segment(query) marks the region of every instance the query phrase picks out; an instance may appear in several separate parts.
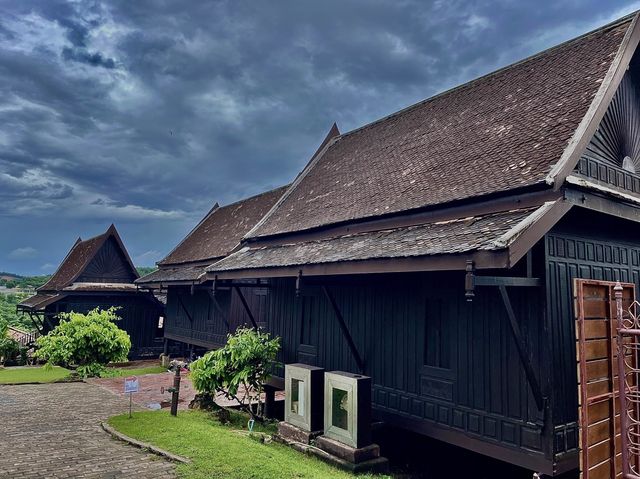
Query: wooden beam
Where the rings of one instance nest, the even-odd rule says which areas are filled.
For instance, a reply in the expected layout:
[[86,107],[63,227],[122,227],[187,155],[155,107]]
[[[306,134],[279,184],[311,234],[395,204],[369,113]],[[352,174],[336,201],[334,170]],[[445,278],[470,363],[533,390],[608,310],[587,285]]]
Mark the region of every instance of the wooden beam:
[[498,251],[478,251],[468,254],[449,254],[430,256],[407,257],[345,261],[333,263],[326,263],[257,268],[222,271],[207,273],[206,280],[211,281],[215,275],[220,279],[230,279],[296,277],[302,271],[303,277],[337,275],[377,274],[434,271],[465,270],[467,261],[473,260],[476,270],[485,269],[502,269],[510,267],[509,253],[506,249]]
[[185,306],[179,293],[177,296],[179,303],[186,315],[190,322],[191,323],[193,324],[193,319],[189,312]]
[[346,340],[352,355],[358,367],[360,373],[364,374],[365,370],[364,363],[359,353],[347,326],[343,316],[334,298],[326,286],[322,285],[321,287],[326,297],[329,301],[337,318],[339,325]]
[[505,285],[498,286],[507,314],[511,330],[523,368],[524,368],[526,377],[533,394],[537,406],[540,411],[544,410],[546,400],[543,396],[541,387],[533,369],[529,356],[525,340],[521,331],[506,289]]
[[239,287],[237,286],[233,286],[236,291],[251,322],[254,328],[257,330],[258,328],[257,322],[256,322],[248,304],[246,300]]
[[607,197],[602,193],[577,189],[567,188],[565,194],[567,201],[577,206],[635,222],[640,222],[640,204],[636,204],[628,202],[621,198]]
[[475,286],[505,286],[528,287],[539,287],[542,285],[542,281],[538,278],[524,277],[513,277],[491,276],[475,276],[474,280],[475,282]]
[[[35,314],[30,311],[26,311],[30,319],[40,334],[44,334],[44,323],[40,322],[40,324],[34,319],[34,315]],[[36,319],[38,316],[36,313],[35,315]]]
[[210,290],[207,290],[210,298],[214,306],[220,315],[225,324],[226,324],[228,332],[231,332],[231,327],[226,314],[220,305],[213,291],[214,290],[208,289]]

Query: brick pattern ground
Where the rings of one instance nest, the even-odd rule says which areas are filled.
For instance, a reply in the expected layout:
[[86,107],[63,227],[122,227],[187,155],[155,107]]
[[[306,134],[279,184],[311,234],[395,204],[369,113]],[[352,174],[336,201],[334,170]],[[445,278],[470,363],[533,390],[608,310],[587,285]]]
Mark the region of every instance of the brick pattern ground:
[[[170,408],[171,393],[167,391],[173,384],[174,373],[168,371],[167,373],[151,374],[138,376],[139,384],[139,392],[133,395],[133,401],[139,405],[148,408],[153,405],[159,404],[163,408]],[[181,379],[180,392],[178,406],[179,411],[188,409],[189,404],[194,398],[197,392],[194,388],[190,380],[187,376],[188,372],[184,371],[181,374]],[[88,380],[90,383],[106,389],[112,393],[121,397],[129,397],[124,394],[124,377],[116,378],[96,378]],[[216,403],[221,406],[226,407],[230,407],[237,406],[237,402],[226,398],[221,393],[216,396]],[[284,401],[284,391],[277,391],[275,395],[275,401]],[[243,388],[240,388],[238,396],[243,397]],[[163,386],[165,393],[161,392]],[[262,398],[264,401],[264,393]]]
[[0,473],[0,478],[20,479],[79,478],[114,479],[120,478],[159,479],[175,478],[174,465],[167,461],[115,440],[101,429],[100,422],[113,415],[125,412],[128,407],[128,401],[96,386],[83,383],[64,384],[0,386]]

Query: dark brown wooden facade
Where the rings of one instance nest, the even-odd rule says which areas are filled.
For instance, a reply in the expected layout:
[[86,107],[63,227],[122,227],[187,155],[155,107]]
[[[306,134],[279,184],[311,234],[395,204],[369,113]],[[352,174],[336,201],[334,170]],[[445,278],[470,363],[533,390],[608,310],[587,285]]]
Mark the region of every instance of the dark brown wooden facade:
[[30,316],[41,334],[47,334],[59,323],[59,313],[72,312],[85,313],[98,307],[104,309],[112,307],[118,308],[117,314],[121,319],[117,325],[130,335],[132,346],[129,355],[131,359],[158,356],[163,350],[164,320],[164,304],[151,293],[139,290],[133,283],[139,276],[113,224],[104,234],[82,241],[77,241],[50,280],[38,290],[37,294],[21,303],[17,308]]
[[[207,348],[220,347],[226,334],[242,324],[259,326],[282,339],[281,364],[299,362],[372,376],[375,418],[548,475],[557,475],[578,468],[579,434],[573,279],[623,280],[640,286],[640,155],[636,150],[640,103],[632,100],[640,89],[640,64],[634,54],[640,35],[635,15],[550,51],[344,135],[333,132],[293,184],[232,252],[210,266],[195,281],[168,286],[167,337]],[[542,82],[546,92],[513,103],[508,92],[527,81]],[[471,104],[472,110],[498,106],[472,122],[444,109]],[[533,102],[550,109],[539,118],[528,107],[506,119],[497,116]],[[517,141],[488,131],[503,121],[512,125]],[[571,104],[580,94],[590,101],[558,113],[558,97]],[[440,120],[460,132],[456,135],[428,130]],[[597,91],[575,86],[590,74],[597,79]],[[532,76],[556,61],[559,67],[536,80]],[[548,126],[554,114],[565,115],[560,123]],[[452,150],[459,154],[461,163],[448,162]],[[348,163],[352,169],[347,181],[341,165]],[[526,129],[539,121],[544,125],[539,131]],[[584,67],[601,54],[597,67]],[[554,83],[574,75],[565,85]],[[465,137],[467,129],[482,129]],[[564,134],[557,149],[551,147]]]

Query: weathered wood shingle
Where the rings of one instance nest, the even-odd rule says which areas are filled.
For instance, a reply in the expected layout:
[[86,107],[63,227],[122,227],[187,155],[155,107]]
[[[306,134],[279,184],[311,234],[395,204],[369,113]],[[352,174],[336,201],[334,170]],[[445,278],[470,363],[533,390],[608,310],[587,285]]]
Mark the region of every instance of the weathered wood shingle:
[[483,249],[498,249],[505,246],[494,244],[498,239],[532,214],[537,208],[525,208],[515,210],[473,217],[468,217],[419,225],[346,235],[319,240],[241,249],[207,268],[207,272],[216,272],[260,268],[267,268],[378,259],[412,257],[459,253]]
[[560,158],[591,104],[623,42],[632,20],[626,20],[590,33],[407,108],[390,116],[338,137],[317,161],[312,162],[280,203],[252,233],[253,238],[312,229],[327,225],[397,213],[543,184],[552,167]]

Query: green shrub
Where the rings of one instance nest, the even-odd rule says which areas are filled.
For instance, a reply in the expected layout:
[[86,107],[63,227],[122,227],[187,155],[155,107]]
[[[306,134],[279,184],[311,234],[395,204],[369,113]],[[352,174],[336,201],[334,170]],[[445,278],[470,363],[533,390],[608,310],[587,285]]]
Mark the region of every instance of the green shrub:
[[8,328],[6,323],[0,321],[0,366],[4,365],[5,362],[13,360],[18,354],[20,350],[19,343],[12,338],[8,334]]
[[258,417],[262,414],[262,403],[260,397],[279,348],[279,338],[270,339],[269,334],[247,328],[240,328],[233,334],[229,334],[226,345],[222,348],[208,353],[201,358],[191,363],[191,378],[195,389],[201,393],[213,396],[218,393],[222,393],[229,399],[236,400],[254,418],[254,403]]
[[99,374],[105,368],[101,366],[111,362],[125,361],[132,345],[128,334],[116,326],[115,322],[120,319],[116,314],[115,307],[104,310],[97,308],[85,314],[77,313],[64,313],[60,315],[61,319],[59,325],[46,336],[38,338],[36,356],[45,360],[49,363],[66,367],[71,366],[77,366],[79,375],[86,377],[91,377]]

